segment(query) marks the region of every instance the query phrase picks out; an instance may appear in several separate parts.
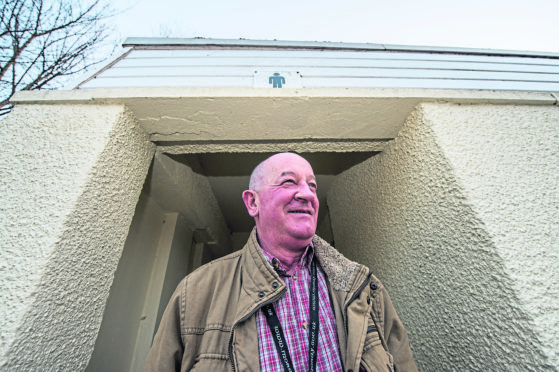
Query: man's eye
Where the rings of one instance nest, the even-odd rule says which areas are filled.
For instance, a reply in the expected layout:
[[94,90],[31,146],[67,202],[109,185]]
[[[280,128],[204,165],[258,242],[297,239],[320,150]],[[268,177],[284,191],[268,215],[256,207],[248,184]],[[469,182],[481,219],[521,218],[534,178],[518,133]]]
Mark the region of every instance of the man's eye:
[[281,183],[284,184],[296,184],[296,182],[292,179],[288,179],[286,180],[285,180]]

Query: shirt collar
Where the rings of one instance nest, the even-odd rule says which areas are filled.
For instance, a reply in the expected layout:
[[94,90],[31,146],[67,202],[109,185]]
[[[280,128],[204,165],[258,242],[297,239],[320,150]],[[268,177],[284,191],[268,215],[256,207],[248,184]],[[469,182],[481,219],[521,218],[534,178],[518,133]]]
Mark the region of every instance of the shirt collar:
[[[270,253],[261,247],[261,250],[266,260],[274,269],[280,276],[289,277],[292,275],[287,274],[287,271],[285,267],[278,258],[274,256]],[[314,248],[311,242],[306,248],[297,266],[299,267],[305,267],[309,268],[311,263],[314,256]]]

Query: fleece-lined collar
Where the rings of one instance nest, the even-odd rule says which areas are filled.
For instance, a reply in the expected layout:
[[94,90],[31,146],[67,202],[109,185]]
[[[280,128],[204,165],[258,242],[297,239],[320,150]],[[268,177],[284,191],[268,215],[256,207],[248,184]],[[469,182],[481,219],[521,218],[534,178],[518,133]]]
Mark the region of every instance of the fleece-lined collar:
[[[333,247],[317,235],[312,238],[312,244],[314,248],[314,254],[317,258],[331,285],[333,290],[350,292],[354,278],[355,271],[359,264],[346,258]],[[261,257],[257,261],[266,262],[257,239],[256,226],[251,233],[248,243],[250,252],[256,260],[257,255]],[[270,270],[265,270],[266,276],[272,273],[274,269],[269,265],[265,265]]]

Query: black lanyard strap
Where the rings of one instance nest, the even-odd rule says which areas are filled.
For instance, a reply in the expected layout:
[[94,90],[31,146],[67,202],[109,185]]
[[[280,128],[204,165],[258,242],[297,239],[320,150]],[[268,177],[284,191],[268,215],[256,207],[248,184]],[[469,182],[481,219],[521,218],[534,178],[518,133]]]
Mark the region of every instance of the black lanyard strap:
[[[309,315],[310,319],[309,334],[309,372],[316,372],[318,341],[318,337],[320,325],[319,315],[317,270],[314,258],[311,263],[311,278],[309,292]],[[280,358],[281,363],[285,372],[296,372],[290,356],[285,336],[282,327],[272,304],[268,304],[264,306],[264,313]]]
[[319,328],[320,326],[318,297],[319,295],[318,290],[317,267],[313,258],[311,265],[311,281],[309,290],[310,294],[309,314],[310,320],[309,343],[309,372],[316,372],[318,341]]

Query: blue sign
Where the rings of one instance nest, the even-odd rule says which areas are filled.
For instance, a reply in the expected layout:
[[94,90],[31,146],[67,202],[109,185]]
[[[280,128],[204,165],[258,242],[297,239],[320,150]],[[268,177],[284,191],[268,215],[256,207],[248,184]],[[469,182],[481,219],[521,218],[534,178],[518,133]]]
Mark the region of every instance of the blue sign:
[[278,73],[277,72],[270,76],[269,79],[269,84],[273,84],[273,88],[282,88],[282,85],[286,83],[286,82],[285,78]]

